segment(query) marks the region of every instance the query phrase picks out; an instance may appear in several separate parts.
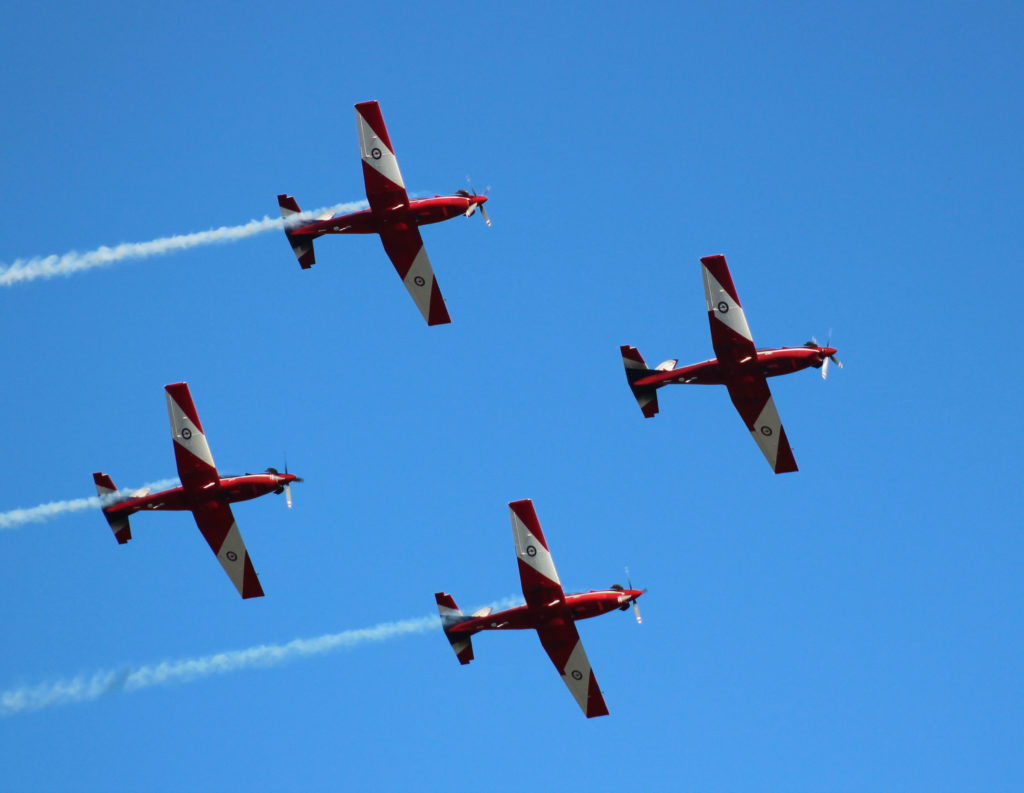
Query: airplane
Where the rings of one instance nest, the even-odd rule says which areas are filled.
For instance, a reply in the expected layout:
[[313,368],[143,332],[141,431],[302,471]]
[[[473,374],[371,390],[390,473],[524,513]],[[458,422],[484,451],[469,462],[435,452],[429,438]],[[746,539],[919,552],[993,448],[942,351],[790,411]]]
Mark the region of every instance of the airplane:
[[656,389],[672,384],[726,384],[734,405],[775,473],[793,472],[799,470],[767,384],[767,378],[794,372],[810,367],[820,368],[825,379],[830,361],[842,367],[829,340],[825,347],[812,340],[803,346],[757,350],[755,346],[724,256],[718,255],[701,258],[705,294],[715,359],[679,368],[676,359],[668,360],[649,370],[637,348],[625,345],[620,347],[628,383],[645,417],[653,417],[659,410]]
[[136,512],[155,510],[186,510],[192,512],[199,529],[243,599],[262,597],[264,593],[247,551],[230,507],[230,503],[252,499],[270,493],[285,492],[288,507],[292,506],[291,483],[303,480],[287,471],[283,474],[271,467],[261,474],[221,477],[217,470],[187,384],[182,382],[165,386],[166,396],[178,472],[182,486],[158,492],[141,489],[123,498],[107,474],[97,471],[93,476],[102,505],[102,510],[119,544],[125,544],[132,538],[129,517]]
[[434,593],[443,629],[460,663],[465,665],[474,659],[471,636],[483,630],[534,629],[559,674],[587,718],[605,715],[609,713],[575,626],[575,621],[594,617],[616,609],[627,610],[633,604],[637,620],[641,621],[636,599],[646,591],[615,585],[609,589],[573,594],[564,593],[531,499],[525,499],[509,503],[519,570],[526,605],[492,613],[490,608],[484,608],[467,617],[461,612],[450,594],[443,592]]
[[315,264],[313,240],[325,234],[379,234],[387,254],[428,325],[446,324],[451,321],[417,227],[461,216],[471,217],[478,208],[486,224],[492,225],[484,207],[488,196],[461,189],[454,194],[422,199],[409,199],[379,106],[375,100],[356,104],[355,108],[365,188],[370,208],[348,214],[316,218],[313,222],[301,222],[299,206],[293,196],[285,194],[277,196],[282,216],[287,221],[292,218],[301,225],[292,226],[286,222],[286,235],[300,266],[306,270]]

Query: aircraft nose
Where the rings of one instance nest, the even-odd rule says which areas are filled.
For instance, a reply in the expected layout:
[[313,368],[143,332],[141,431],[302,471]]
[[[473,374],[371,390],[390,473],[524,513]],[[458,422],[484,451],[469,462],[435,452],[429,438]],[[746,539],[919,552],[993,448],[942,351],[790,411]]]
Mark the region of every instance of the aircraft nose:
[[486,203],[488,201],[488,197],[485,195],[478,195],[474,196],[473,200],[475,203],[482,204]]

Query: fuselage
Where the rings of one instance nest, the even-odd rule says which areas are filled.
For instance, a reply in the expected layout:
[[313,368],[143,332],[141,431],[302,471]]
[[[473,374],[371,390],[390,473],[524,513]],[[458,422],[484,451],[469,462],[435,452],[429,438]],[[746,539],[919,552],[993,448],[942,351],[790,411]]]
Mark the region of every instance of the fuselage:
[[478,617],[470,618],[447,629],[450,634],[473,633],[483,630],[498,630],[535,629],[547,626],[555,626],[598,616],[616,609],[621,609],[637,599],[645,590],[621,589],[610,589],[565,595],[564,602],[558,601],[533,607],[524,605]]
[[756,350],[756,358],[752,358],[727,366],[715,358],[669,371],[658,371],[631,382],[634,387],[656,388],[671,384],[727,384],[740,381],[746,376],[772,377],[792,373],[809,367],[820,368],[827,357],[835,353],[835,349],[828,347],[808,347],[804,346]]
[[231,503],[253,499],[274,492],[280,492],[285,485],[297,479],[294,474],[282,474],[264,473],[222,477],[218,482],[196,490],[189,490],[182,486],[162,491],[131,497],[104,508],[105,514],[114,515],[124,512],[128,514],[144,510],[192,510],[212,501]]
[[423,199],[412,199],[407,203],[385,210],[366,209],[315,222],[289,231],[293,235],[354,234],[377,234],[385,227],[429,225],[463,215],[475,204],[480,205],[488,201],[486,196],[447,195]]

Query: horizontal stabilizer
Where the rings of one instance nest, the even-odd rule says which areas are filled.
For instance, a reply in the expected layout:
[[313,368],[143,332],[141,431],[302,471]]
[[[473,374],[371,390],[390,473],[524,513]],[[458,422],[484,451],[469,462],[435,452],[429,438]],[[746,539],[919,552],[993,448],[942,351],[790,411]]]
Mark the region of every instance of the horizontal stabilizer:
[[650,370],[636,347],[622,345],[620,350],[629,386],[644,416],[648,418],[652,417],[659,412],[657,394],[655,388],[639,388],[634,386],[635,382],[659,370],[671,363],[670,369],[674,367],[676,361],[667,361],[660,365],[657,370]]
[[[112,503],[101,507],[104,515],[113,532],[118,544],[125,544],[132,538],[129,521],[128,512],[112,513]],[[97,471],[93,476],[97,491],[102,503],[106,497],[115,496],[117,489],[109,475]]]
[[[445,633],[461,665],[469,664],[474,658],[470,633],[450,633],[450,629],[473,618],[466,618],[459,609],[451,595],[447,593],[440,592],[434,594]],[[485,616],[491,609],[483,609],[473,616]]]
[[291,247],[302,269],[308,269],[315,264],[315,255],[312,241],[319,235],[305,234],[295,234],[289,229],[287,221],[294,216],[301,214],[301,210],[293,196],[282,194],[278,196],[281,213],[286,222],[285,232]]

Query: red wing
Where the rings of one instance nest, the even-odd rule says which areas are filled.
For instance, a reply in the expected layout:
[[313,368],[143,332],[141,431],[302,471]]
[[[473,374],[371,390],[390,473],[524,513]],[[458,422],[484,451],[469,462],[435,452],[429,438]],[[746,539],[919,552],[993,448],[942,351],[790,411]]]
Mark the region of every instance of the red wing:
[[379,233],[386,252],[428,325],[446,324],[451,321],[424,247],[422,239],[417,227],[386,228]]
[[548,626],[537,629],[541,643],[562,678],[587,718],[608,715],[608,709],[598,686],[574,623],[570,621],[556,626]]
[[761,377],[728,385],[728,390],[734,405],[775,473],[781,473],[797,471],[797,465],[765,378]]
[[166,397],[174,445],[177,468],[183,486],[187,492],[203,489],[219,481],[219,476],[187,384],[182,382],[165,386]]
[[408,204],[409,200],[393,149],[377,102],[371,101],[355,105],[357,125],[367,198],[371,208],[377,212]]
[[528,606],[541,607],[564,601],[564,593],[531,500],[526,499],[510,503],[511,519],[522,589]]
[[713,347],[717,357],[723,364],[738,363],[756,357],[756,351],[748,325],[727,265],[724,256],[702,257],[702,271]]
[[263,596],[264,593],[248,554],[229,505],[220,502],[212,501],[202,507],[194,510],[193,514],[199,529],[243,599]]

